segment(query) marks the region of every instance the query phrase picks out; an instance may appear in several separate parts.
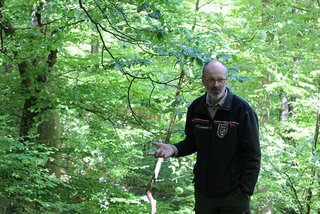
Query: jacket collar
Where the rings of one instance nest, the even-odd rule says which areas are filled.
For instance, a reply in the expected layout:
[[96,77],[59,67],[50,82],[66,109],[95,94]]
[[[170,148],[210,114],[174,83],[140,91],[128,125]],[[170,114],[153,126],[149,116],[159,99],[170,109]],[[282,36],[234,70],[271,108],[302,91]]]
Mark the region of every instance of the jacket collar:
[[226,87],[227,91],[227,96],[225,101],[222,106],[223,109],[230,111],[232,106],[233,96],[234,96],[231,91],[227,88]]

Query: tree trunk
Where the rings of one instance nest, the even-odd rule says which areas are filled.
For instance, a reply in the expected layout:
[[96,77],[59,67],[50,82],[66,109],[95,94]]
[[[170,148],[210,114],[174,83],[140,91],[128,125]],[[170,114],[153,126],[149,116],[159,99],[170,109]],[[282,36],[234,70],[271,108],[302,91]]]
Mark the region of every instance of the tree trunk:
[[28,65],[27,61],[22,61],[22,62],[18,64],[21,81],[21,88],[22,92],[26,97],[22,111],[22,114],[20,124],[20,130],[19,135],[21,139],[21,141],[28,141],[30,140],[29,135],[29,130],[31,129],[33,122],[34,124],[34,119],[37,114],[31,111],[31,109],[36,103],[36,97],[32,95],[31,84],[32,86],[32,80],[28,75]]
[[[161,166],[163,162],[163,158],[158,158],[154,171],[154,173],[147,187],[147,197],[150,203],[151,207],[151,214],[155,214],[157,213],[156,202],[152,195],[152,189],[158,177],[159,171],[160,173]],[[174,108],[169,125],[165,141],[166,144],[169,144],[172,133],[173,128],[176,120],[177,106],[174,106]],[[178,100],[179,95],[180,97],[180,92],[182,84],[184,80],[185,75],[185,71],[183,67],[182,67],[176,93],[175,98],[176,104]]]
[[[22,91],[26,96],[23,108],[22,113],[20,124],[20,131],[19,135],[22,141],[26,141],[30,140],[29,134],[30,130],[34,124],[36,115],[37,116],[46,110],[46,108],[39,109],[35,111],[31,109],[37,104],[37,99],[36,95],[40,91],[35,90],[33,84],[42,84],[46,82],[47,78],[47,74],[39,74],[35,80],[31,79],[28,75],[28,69],[29,67],[27,61],[24,61],[19,64],[19,69],[21,80],[21,85]],[[48,71],[52,68],[56,61],[57,55],[57,51],[50,51],[47,61]]]
[[[198,12],[199,11],[200,1],[201,0],[196,0],[195,11],[196,12]],[[193,26],[192,27],[192,31],[194,31],[196,27],[197,21],[198,20],[194,20]]]
[[[306,198],[307,202],[307,206],[306,204],[307,209],[306,213],[309,214],[311,213],[311,209],[312,209],[311,205],[312,201],[313,193],[311,186],[313,186],[314,182],[320,182],[318,181],[317,180],[317,175],[316,177],[317,171],[317,169],[313,163],[312,162],[311,173],[312,182],[310,186],[307,190],[307,194]],[[319,136],[320,120],[320,103],[318,102],[316,118],[315,132],[314,137],[314,142],[312,148],[312,156],[316,156],[317,154],[317,148]],[[318,98],[320,95],[320,80],[318,83]]]
[[281,105],[282,109],[281,107],[280,117],[280,121],[286,121],[288,120],[289,110],[289,106],[287,97],[282,97]]
[[47,148],[49,148],[53,149],[53,154],[52,152],[51,157],[52,159],[47,162],[47,168],[49,169],[49,173],[53,175],[58,178],[62,177],[61,176],[60,160],[58,151],[60,144],[60,118],[58,113],[54,111],[47,111],[41,116],[44,116],[44,121],[39,124],[38,129],[38,143],[43,144],[45,144]]
[[[92,44],[91,45],[91,54],[98,54],[99,52],[99,41],[97,38],[97,42],[96,42]],[[95,69],[99,69],[99,63],[98,63],[94,65]]]

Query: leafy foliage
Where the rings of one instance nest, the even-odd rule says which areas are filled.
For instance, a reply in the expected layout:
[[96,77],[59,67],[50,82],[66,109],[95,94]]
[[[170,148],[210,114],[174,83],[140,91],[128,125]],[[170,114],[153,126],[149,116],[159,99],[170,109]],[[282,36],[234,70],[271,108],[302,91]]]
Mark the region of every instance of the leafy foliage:
[[[0,125],[0,213],[147,213],[151,211],[144,192],[153,172],[154,159],[145,155],[153,149],[150,142],[166,138],[169,122],[176,111],[176,120],[170,144],[183,139],[186,109],[192,100],[204,92],[200,79],[203,63],[212,58],[221,59],[229,69],[229,87],[252,105],[259,115],[263,161],[260,177],[252,202],[253,213],[315,213],[320,211],[319,196],[319,114],[318,108],[320,79],[319,64],[319,3],[315,1],[264,1],[258,2],[250,0],[226,1],[188,1],[177,0],[155,1],[104,1],[98,0],[80,1],[23,1],[19,0],[9,1],[0,0],[1,38]],[[196,157],[190,156],[182,158],[165,160],[153,193],[157,201],[158,213],[193,213],[192,168]],[[182,86],[178,87],[179,78],[182,71],[186,74]],[[54,127],[43,133],[39,127]],[[55,118],[50,118],[50,111],[60,116]]]

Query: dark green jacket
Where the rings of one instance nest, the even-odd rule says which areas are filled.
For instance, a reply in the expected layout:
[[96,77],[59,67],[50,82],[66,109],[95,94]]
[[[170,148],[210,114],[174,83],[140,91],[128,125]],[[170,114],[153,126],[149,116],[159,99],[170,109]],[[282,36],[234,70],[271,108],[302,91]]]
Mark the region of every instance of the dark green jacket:
[[240,185],[242,192],[248,195],[252,195],[256,184],[260,168],[260,163],[261,155],[260,151],[259,134],[258,119],[256,114],[250,106],[242,99],[234,95],[228,90],[228,95],[221,109],[218,110],[213,120],[211,119],[206,107],[206,95],[199,97],[189,106],[187,116],[185,131],[186,136],[184,140],[175,145],[178,151],[177,157],[184,156],[197,152],[197,160],[194,169],[194,181],[196,189],[210,197],[220,196],[228,193]]

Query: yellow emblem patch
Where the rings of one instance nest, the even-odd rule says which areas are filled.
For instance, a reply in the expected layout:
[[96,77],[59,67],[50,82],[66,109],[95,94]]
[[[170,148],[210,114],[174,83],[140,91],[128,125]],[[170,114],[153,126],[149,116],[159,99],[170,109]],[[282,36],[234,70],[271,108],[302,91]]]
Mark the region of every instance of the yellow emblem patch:
[[228,125],[224,124],[219,124],[218,127],[217,131],[217,135],[221,138],[223,138],[227,135],[228,131]]

